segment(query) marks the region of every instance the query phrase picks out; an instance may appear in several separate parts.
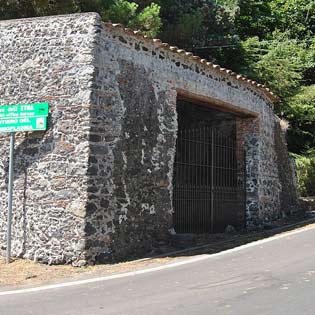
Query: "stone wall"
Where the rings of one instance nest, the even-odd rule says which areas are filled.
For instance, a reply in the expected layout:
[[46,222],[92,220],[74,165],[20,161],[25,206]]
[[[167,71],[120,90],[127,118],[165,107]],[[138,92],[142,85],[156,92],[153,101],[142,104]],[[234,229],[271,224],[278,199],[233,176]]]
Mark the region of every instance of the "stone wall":
[[[279,202],[278,171],[275,158],[273,125],[274,117],[271,101],[251,87],[215,70],[211,70],[205,65],[170,50],[164,49],[145,38],[126,33],[123,28],[103,24],[100,28],[100,34],[96,48],[96,88],[94,92],[95,104],[101,106],[106,103],[114,113],[106,124],[107,130],[99,132],[99,136],[110,137],[109,150],[108,181],[99,175],[99,179],[111,191],[107,201],[110,211],[102,226],[110,222],[109,227],[105,234],[110,235],[109,242],[103,242],[109,254],[119,257],[128,253],[150,248],[153,241],[163,237],[172,224],[172,176],[177,124],[176,110],[176,98],[183,98],[199,101],[201,96],[203,102],[218,109],[223,108],[228,104],[232,112],[242,112],[244,125],[251,119],[254,127],[241,135],[249,157],[247,188],[249,195],[247,208],[248,224],[259,224],[275,219],[279,216]],[[95,212],[98,216],[105,209],[98,204],[99,198],[94,198]],[[94,233],[95,240],[99,240],[99,235],[103,233]],[[100,247],[95,249],[95,253],[99,251]],[[96,164],[103,160],[102,156]]]
[[280,197],[280,207],[281,215],[284,216],[290,215],[298,211],[298,199],[297,192],[296,173],[293,162],[290,158],[288,154],[287,146],[285,138],[285,131],[281,129],[280,120],[275,118],[274,128],[275,138],[275,148],[277,159],[277,164],[279,172]]
[[238,159],[241,165],[245,165],[246,171],[245,170],[246,180],[246,220],[248,226],[257,225],[261,224],[261,220],[259,196],[259,171],[260,149],[260,126],[258,118],[242,118],[238,117],[236,121],[236,139],[238,148],[237,153],[239,154]]
[[[13,255],[51,263],[58,263],[85,260],[85,210],[88,184],[86,174],[88,169],[90,116],[90,98],[94,69],[92,65],[95,31],[94,25],[95,15],[75,15],[69,16],[42,18],[0,22],[0,105],[49,101],[50,109],[47,132],[16,133],[15,158],[14,199],[12,245]],[[1,134],[0,159],[0,246],[4,251],[5,243],[7,199],[7,180],[9,139],[5,134]]]
[[[172,224],[172,180],[178,122],[176,108],[177,100],[184,98],[219,110],[223,109],[237,116],[236,128],[238,143],[247,149],[248,167],[247,189],[250,194],[247,205],[248,223],[258,224],[277,218],[279,214],[280,196],[279,174],[274,143],[275,139],[272,96],[257,87],[190,55],[111,24],[103,24],[96,13],[22,20],[0,22],[0,104],[45,101],[50,103],[49,129],[45,132],[17,134],[14,220],[13,245],[14,254],[51,263],[68,262],[79,264],[124,259],[149,251],[167,240]],[[5,239],[8,138],[3,136],[0,163],[0,244],[4,249]]]

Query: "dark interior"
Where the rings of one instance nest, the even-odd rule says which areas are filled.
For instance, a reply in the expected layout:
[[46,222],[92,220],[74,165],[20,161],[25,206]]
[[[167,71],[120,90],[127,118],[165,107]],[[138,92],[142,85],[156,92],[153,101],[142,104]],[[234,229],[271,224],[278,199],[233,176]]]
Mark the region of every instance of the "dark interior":
[[177,233],[197,233],[222,232],[228,225],[232,225],[236,228],[242,226],[245,217],[244,196],[244,181],[239,181],[243,173],[236,158],[236,117],[231,113],[223,112],[201,105],[186,101],[179,100],[177,104],[178,122],[178,129],[174,170],[173,185],[174,226]]

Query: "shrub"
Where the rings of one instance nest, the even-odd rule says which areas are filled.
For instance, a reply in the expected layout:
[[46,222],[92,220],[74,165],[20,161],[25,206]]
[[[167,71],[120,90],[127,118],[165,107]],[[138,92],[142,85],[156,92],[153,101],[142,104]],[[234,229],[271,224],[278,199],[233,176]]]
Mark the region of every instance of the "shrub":
[[305,197],[310,196],[315,196],[315,153],[314,151],[310,152],[310,150],[305,156],[301,155],[293,154],[294,159],[295,157],[297,172],[298,184],[298,188],[301,195],[301,196]]

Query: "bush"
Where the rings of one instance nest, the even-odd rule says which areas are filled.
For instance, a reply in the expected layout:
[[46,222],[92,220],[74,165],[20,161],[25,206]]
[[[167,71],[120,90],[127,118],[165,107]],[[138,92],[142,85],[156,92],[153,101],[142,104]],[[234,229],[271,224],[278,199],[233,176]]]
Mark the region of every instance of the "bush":
[[311,196],[315,196],[315,153],[314,151],[312,152],[308,152],[305,156],[294,154],[292,155],[295,159],[296,163],[298,183],[298,188],[301,196],[306,197]]

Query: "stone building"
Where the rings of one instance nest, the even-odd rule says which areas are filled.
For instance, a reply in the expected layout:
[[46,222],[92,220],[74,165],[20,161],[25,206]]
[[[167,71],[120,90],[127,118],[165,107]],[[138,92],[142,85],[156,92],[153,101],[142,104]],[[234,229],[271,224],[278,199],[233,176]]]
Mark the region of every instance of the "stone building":
[[[50,107],[48,130],[44,132],[20,133],[16,135],[15,160],[13,238],[13,255],[51,263],[71,263],[80,265],[97,261],[118,260],[147,252],[154,246],[168,239],[171,231],[190,233],[222,231],[229,224],[237,228],[268,223],[293,210],[296,200],[292,168],[279,122],[272,109],[276,98],[267,88],[182,50],[117,25],[102,22],[96,13],[0,21],[0,105],[47,101]],[[0,245],[3,251],[6,245],[7,178],[9,139],[7,134],[0,134]]]

